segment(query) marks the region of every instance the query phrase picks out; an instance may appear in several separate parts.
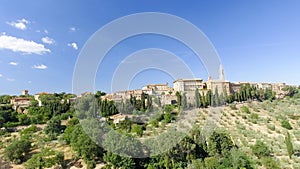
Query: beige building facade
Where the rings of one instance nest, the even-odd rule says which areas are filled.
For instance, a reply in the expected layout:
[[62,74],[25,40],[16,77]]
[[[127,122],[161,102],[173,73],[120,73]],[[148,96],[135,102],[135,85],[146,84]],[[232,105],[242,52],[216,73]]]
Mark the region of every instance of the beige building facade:
[[173,82],[173,87],[175,92],[191,91],[195,91],[196,89],[201,90],[205,88],[205,84],[204,84],[202,79],[179,79]]

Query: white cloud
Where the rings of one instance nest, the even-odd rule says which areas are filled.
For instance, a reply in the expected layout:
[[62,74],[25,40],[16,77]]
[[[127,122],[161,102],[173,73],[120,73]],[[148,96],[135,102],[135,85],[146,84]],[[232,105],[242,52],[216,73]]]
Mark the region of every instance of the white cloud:
[[8,64],[15,66],[19,65],[18,64],[17,62],[11,62]]
[[44,33],[48,34],[49,33],[48,30],[47,31],[45,28]]
[[0,49],[6,49],[11,50],[14,52],[19,52],[27,54],[37,54],[41,55],[48,52],[51,52],[50,49],[45,48],[43,44],[39,44],[33,41],[23,40],[25,39],[18,38],[11,36],[7,36],[6,34],[2,34],[0,37]]
[[27,29],[27,24],[29,24],[29,21],[23,18],[23,19],[15,21],[9,22],[6,23],[9,24],[9,25],[14,27],[18,29],[25,30]]
[[3,77],[3,76],[4,75],[0,74],[0,78]]
[[55,40],[51,38],[48,37],[44,37],[41,39],[43,43],[48,44],[54,44],[55,42]]
[[11,78],[7,78],[7,80],[13,82],[11,81],[15,81],[15,79]]
[[32,66],[32,68],[37,69],[47,69],[48,67],[46,65],[42,64],[40,65],[36,65]]
[[74,27],[70,27],[69,30],[71,32],[75,32],[77,29]]
[[72,47],[73,49],[78,50],[78,47],[76,43],[74,41],[73,43],[69,43],[68,46]]

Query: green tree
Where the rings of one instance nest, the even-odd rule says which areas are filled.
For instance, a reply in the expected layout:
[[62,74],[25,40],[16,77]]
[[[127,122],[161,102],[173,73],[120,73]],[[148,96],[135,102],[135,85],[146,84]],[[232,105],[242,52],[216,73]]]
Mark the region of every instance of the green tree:
[[291,160],[294,151],[293,148],[293,146],[289,132],[287,132],[287,136],[285,138],[285,142],[286,144],[289,157]]
[[177,99],[178,110],[180,110],[181,106],[182,97],[180,93],[180,92],[177,91],[176,93]]
[[51,136],[54,135],[55,137],[53,139],[57,137],[55,136],[61,133],[62,126],[61,125],[61,121],[59,117],[57,116],[56,116],[51,119],[50,120],[44,130],[46,134],[51,135]]
[[126,157],[122,157],[118,155],[108,152],[106,153],[105,153],[103,158],[106,163],[107,161],[107,163],[112,165],[116,168],[128,169],[132,169],[136,168],[135,166],[136,164],[132,158]]
[[186,109],[187,107],[187,100],[186,93],[183,93],[181,101],[180,105],[181,104],[182,109]]
[[[64,137],[67,143],[71,145],[72,149],[76,152],[78,156],[82,156],[86,162],[89,161],[94,160],[103,155],[103,149],[96,144],[85,132],[82,127],[75,118],[72,122],[68,123],[65,132]],[[98,136],[101,134],[95,134]]]
[[206,105],[207,105],[211,106],[212,104],[212,94],[211,90],[208,90],[205,97],[206,99]]
[[26,158],[29,153],[31,146],[31,142],[29,140],[21,138],[22,139],[15,140],[9,145],[8,145],[4,151],[4,156],[12,162],[19,164],[25,161]]
[[204,159],[205,164],[206,168],[207,169],[217,169],[219,166],[218,160],[214,157],[208,157]]
[[49,168],[55,165],[60,165],[60,167],[65,168],[64,156],[63,152],[58,152],[48,149],[42,149],[42,151],[38,153],[33,155],[25,164],[26,169],[46,168]]
[[247,169],[251,169],[253,168],[252,163],[248,157],[240,150],[236,148],[233,148],[231,151],[231,156],[230,156],[232,167],[235,169],[239,169],[243,168]]
[[196,88],[195,93],[195,104],[196,108],[199,108],[201,105],[201,98],[200,94],[198,90],[198,88]]
[[211,156],[218,155],[228,156],[230,151],[234,146],[234,145],[229,135],[226,133],[222,131],[214,131],[212,135],[209,137],[208,148],[209,152]]
[[206,97],[205,96],[203,92],[202,91],[201,100],[201,104],[205,109],[207,106]]
[[1,95],[0,98],[0,104],[9,104],[10,102],[10,98],[11,100],[12,96],[6,95]]

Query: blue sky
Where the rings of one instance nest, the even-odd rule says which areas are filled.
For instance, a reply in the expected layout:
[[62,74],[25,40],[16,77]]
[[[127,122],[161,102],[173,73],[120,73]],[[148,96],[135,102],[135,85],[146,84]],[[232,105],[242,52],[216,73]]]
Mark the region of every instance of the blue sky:
[[[279,0],[257,0],[249,1],[227,0],[215,0],[205,1],[193,0],[189,1],[177,0],[119,0],[67,1],[47,0],[41,1],[31,0],[25,1],[7,0],[1,1],[0,10],[0,94],[20,94],[21,90],[28,89],[31,94],[43,91],[52,92],[72,92],[72,80],[74,67],[79,53],[85,43],[93,33],[106,24],[120,17],[140,12],[161,12],[176,15],[187,20],[195,25],[205,33],[215,47],[221,59],[225,72],[226,79],[230,81],[273,82],[285,82],[289,84],[300,85],[300,10],[300,1],[294,0],[283,1]],[[113,48],[100,65],[95,82],[96,90],[110,91],[110,81],[116,67],[125,57],[138,50],[146,48],[161,48],[172,52],[181,57],[196,75],[206,80],[208,76],[202,64],[187,47],[172,39],[160,36],[150,35],[139,37],[132,37]],[[133,80],[129,88],[139,88],[146,83],[172,83],[173,79],[165,73],[155,70],[140,72]]]

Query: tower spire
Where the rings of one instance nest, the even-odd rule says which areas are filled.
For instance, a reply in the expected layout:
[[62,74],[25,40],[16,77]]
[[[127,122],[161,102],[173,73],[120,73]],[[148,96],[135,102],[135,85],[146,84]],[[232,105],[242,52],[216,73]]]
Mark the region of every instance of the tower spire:
[[224,75],[224,70],[222,64],[220,64],[219,71],[219,79],[223,81],[225,80]]

